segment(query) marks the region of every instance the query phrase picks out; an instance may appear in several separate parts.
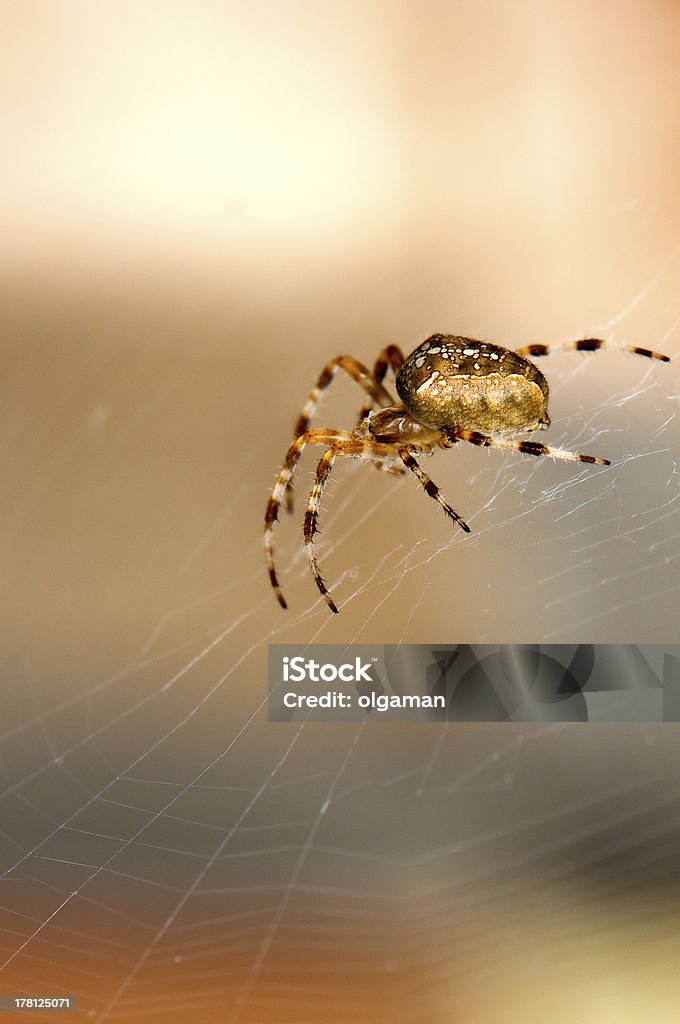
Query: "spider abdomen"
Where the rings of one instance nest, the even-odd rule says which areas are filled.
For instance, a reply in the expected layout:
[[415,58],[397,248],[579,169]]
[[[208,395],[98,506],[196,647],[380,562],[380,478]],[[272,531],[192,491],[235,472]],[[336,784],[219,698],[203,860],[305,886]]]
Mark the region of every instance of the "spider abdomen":
[[397,376],[396,387],[404,406],[419,422],[438,429],[461,427],[492,434],[528,431],[550,424],[547,410],[548,386],[544,376],[531,361],[504,347],[468,338],[449,335],[433,335],[422,344],[406,359]]

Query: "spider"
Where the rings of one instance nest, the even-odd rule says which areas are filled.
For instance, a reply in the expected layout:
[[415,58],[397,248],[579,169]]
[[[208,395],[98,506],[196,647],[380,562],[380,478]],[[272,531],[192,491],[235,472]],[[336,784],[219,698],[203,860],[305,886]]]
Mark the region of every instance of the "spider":
[[[585,339],[553,345],[534,344],[511,350],[495,344],[453,335],[433,334],[405,359],[399,347],[390,344],[378,355],[373,372],[352,356],[340,355],[326,364],[299,416],[291,444],[267,506],[264,538],[266,560],[270,581],[282,609],[287,607],[274,566],[273,531],[282,503],[292,510],[292,476],[306,444],[322,445],[326,450],[319,461],[304,520],[304,537],[310,567],[319,590],[332,613],[339,612],[319,571],[314,544],[323,493],[337,456],[358,457],[394,474],[413,473],[425,491],[465,533],[471,528],[441,495],[438,487],[421,468],[414,455],[430,455],[436,447],[449,448],[461,441],[480,446],[493,446],[527,454],[608,466],[610,460],[546,446],[540,442],[516,439],[516,435],[550,426],[547,404],[550,389],[544,375],[528,357],[542,357],[559,348],[593,352],[608,345],[601,339]],[[355,431],[309,427],[322,392],[330,385],[338,369],[345,371],[364,391],[371,402],[361,407]],[[653,359],[669,361],[669,357],[642,347],[611,346]],[[396,375],[396,389],[402,404],[396,403],[383,383],[390,367]]]

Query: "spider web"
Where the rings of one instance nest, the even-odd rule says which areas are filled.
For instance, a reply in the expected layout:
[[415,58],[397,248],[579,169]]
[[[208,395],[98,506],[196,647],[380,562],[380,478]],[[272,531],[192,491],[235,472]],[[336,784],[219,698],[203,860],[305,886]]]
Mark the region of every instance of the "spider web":
[[[632,205],[611,215],[635,260],[605,248],[613,266],[597,272],[605,297],[580,294],[561,306],[572,278],[564,220],[538,233],[559,243],[533,284],[485,237],[501,208],[486,216],[478,194],[472,223],[443,216],[461,205],[457,188],[416,178],[406,193],[437,192],[425,226],[417,201],[385,244],[359,234],[313,269],[319,253],[298,235],[302,271],[276,277],[263,251],[248,248],[245,229],[226,301],[221,272],[205,283],[206,262],[222,270],[220,245],[202,250],[195,277],[163,262],[139,284],[116,264],[88,275],[81,250],[73,278],[17,264],[6,275],[1,529],[4,631],[0,751],[0,995],[75,995],[79,1009],[65,1019],[297,1024],[418,1021],[474,1023],[677,1020],[677,740],[672,726],[326,725],[268,723],[265,657],[268,643],[670,642],[676,638],[679,588],[677,359],[666,366],[620,352],[556,353],[540,362],[551,386],[552,426],[542,441],[611,459],[611,467],[556,463],[461,445],[422,463],[473,531],[457,532],[416,484],[340,459],[325,498],[318,557],[342,613],[330,616],[305,565],[300,518],[315,461],[308,452],[297,475],[297,512],[276,527],[278,565],[290,612],[279,610],[264,573],[261,536],[264,507],[297,413],[325,359],[347,349],[369,365],[384,343],[410,348],[434,329],[486,336],[509,346],[586,334],[645,344],[677,357],[680,345],[677,291],[680,251],[644,175],[632,184]],[[338,381],[321,404],[319,424],[350,426],[364,396],[348,381]],[[406,133],[423,163],[441,146],[441,124]],[[145,47],[131,73],[147,85]],[[365,36],[343,23],[354,54]],[[502,55],[523,50],[503,37],[493,52]],[[416,115],[440,93],[416,95]],[[359,267],[341,286],[349,251]],[[485,53],[491,27],[474,22]],[[517,228],[508,211],[503,245]],[[444,108],[459,95],[454,79]],[[154,17],[143,40],[157,38]]]
[[[434,728],[284,726],[266,722],[265,653],[268,642],[506,640],[513,636],[551,640],[659,641],[671,635],[677,593],[677,378],[672,368],[619,353],[559,353],[544,363],[554,391],[552,442],[610,456],[611,468],[556,464],[464,447],[429,459],[428,469],[471,522],[473,535],[458,535],[417,487],[359,465],[342,465],[326,504],[322,558],[343,611],[333,618],[318,600],[301,553],[300,523],[291,518],[277,530],[281,573],[293,611],[283,615],[269,592],[261,563],[262,492],[281,446],[266,439],[232,455],[233,490],[223,482],[208,497],[187,487],[205,527],[174,545],[174,561],[165,561],[167,544],[187,510],[175,510],[160,545],[165,566],[158,593],[139,602],[126,591],[139,566],[125,565],[110,583],[109,627],[121,640],[99,648],[82,624],[92,577],[70,569],[96,555],[101,509],[118,494],[110,529],[133,491],[140,522],[124,521],[120,534],[143,561],[150,519],[160,523],[169,488],[159,442],[187,474],[184,454],[199,450],[203,420],[195,414],[182,450],[174,418],[186,433],[198,380],[211,376],[216,350],[186,356],[182,346],[152,355],[139,374],[155,384],[131,388],[128,368],[111,366],[112,353],[94,356],[86,372],[96,381],[106,363],[117,421],[104,445],[97,439],[106,410],[96,410],[85,430],[47,442],[48,422],[33,429],[38,462],[28,484],[19,479],[5,533],[8,544],[41,524],[41,503],[68,499],[50,571],[67,571],[63,613],[50,624],[38,599],[34,615],[49,639],[30,647],[16,632],[5,653],[3,844],[3,992],[77,994],[81,1013],[96,1021],[193,1017],[198,1020],[333,1020],[492,1019],[509,978],[533,978],[521,1011],[551,1004],[536,976],[547,969],[553,985],[580,964],[571,989],[584,999],[615,953],[596,923],[599,901],[614,909],[631,884],[642,886],[639,913],[654,915],[656,954],[674,957],[678,946],[657,892],[674,854],[672,799],[658,781],[675,756],[667,731],[644,725],[626,729],[627,746],[600,729],[595,752],[589,737],[566,726]],[[322,416],[353,410],[358,397],[348,383],[326,401]],[[234,528],[244,542],[225,581],[223,552]],[[574,904],[588,923],[587,960],[579,960]],[[132,601],[141,621],[126,624],[116,597]],[[529,934],[517,933],[515,913],[528,900]],[[154,621],[150,613],[167,587],[167,610]],[[643,959],[641,992],[658,980]],[[672,351],[678,326],[669,324],[662,348]],[[299,504],[314,461],[300,471]],[[143,481],[152,457],[159,459],[153,481]],[[148,438],[159,418],[163,434]]]

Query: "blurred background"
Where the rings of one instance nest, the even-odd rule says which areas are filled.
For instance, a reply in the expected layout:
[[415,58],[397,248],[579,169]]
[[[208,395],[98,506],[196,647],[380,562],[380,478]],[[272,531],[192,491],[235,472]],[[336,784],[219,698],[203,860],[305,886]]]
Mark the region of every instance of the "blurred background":
[[[319,560],[342,614],[330,617],[306,568],[300,517],[315,458],[300,465],[297,513],[276,528],[278,567],[291,610],[281,612],[265,577],[261,541],[264,507],[306,396],[327,359],[347,351],[369,365],[387,343],[410,350],[435,330],[515,345],[597,336],[678,355],[680,252],[680,8],[670,0],[374,2],[16,3],[3,3],[0,278],[2,321],[0,572],[2,606],[0,993],[77,995],[83,1020],[264,1021],[592,1022],[677,1021],[677,731],[672,725],[390,727],[268,724],[265,712],[268,642],[670,643],[678,638],[678,366],[616,352],[554,354],[540,363],[551,384],[552,427],[540,440],[611,459],[612,467],[580,466],[467,447],[437,454],[425,466],[474,532],[457,533],[415,484],[354,464],[338,465],[324,504]],[[337,380],[320,409],[318,425],[351,427],[363,396],[351,381]]]

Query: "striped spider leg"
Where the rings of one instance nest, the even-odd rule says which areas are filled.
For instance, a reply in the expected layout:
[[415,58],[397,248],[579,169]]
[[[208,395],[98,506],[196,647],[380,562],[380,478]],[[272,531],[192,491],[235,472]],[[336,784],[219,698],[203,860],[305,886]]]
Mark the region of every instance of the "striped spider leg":
[[[382,442],[372,435],[320,429],[307,431],[296,439],[290,447],[268,504],[265,519],[265,554],[270,581],[281,607],[287,608],[275,568],[273,549],[273,530],[285,492],[305,446],[310,443],[328,446],[318,464],[305,515],[303,532],[309,564],[318,588],[332,612],[338,611],[319,570],[314,543],[324,491],[337,456],[361,457],[380,463],[397,458],[414,474],[427,494],[437,502],[446,514],[467,533],[470,529],[457,512],[443,499],[437,486],[420,467],[411,451],[412,445],[396,444],[392,441]],[[416,450],[426,454],[434,445],[424,441],[415,445]],[[440,433],[435,431],[433,441],[438,439]]]
[[[383,375],[379,380],[360,361],[349,355],[341,355],[329,361],[322,370],[316,383],[302,409],[297,419],[294,430],[294,440],[309,432],[312,420],[322,395],[334,380],[338,370],[342,370],[364,390],[371,400],[371,404],[363,413],[358,422],[361,423],[367,413],[375,406],[379,408],[388,407],[394,404],[394,399],[382,384]],[[293,480],[289,477],[283,497],[284,502],[289,512],[293,510]]]
[[666,362],[670,362],[670,357],[650,349],[624,343],[619,344],[599,339],[590,338],[577,340],[547,344],[530,344],[513,350],[517,355],[536,357],[549,355],[557,351],[574,350],[592,352],[604,349],[606,351],[623,351]]

